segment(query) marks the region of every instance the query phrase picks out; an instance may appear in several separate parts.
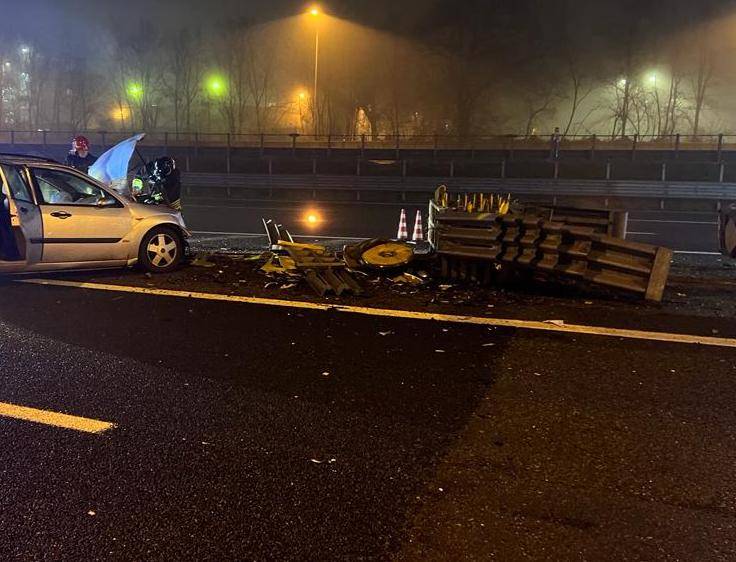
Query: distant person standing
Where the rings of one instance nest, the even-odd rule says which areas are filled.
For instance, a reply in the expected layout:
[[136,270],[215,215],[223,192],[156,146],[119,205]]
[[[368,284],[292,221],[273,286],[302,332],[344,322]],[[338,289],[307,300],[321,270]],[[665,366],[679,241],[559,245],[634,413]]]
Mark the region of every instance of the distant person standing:
[[551,137],[551,158],[554,160],[558,160],[560,155],[561,133],[559,127],[555,127],[554,132]]
[[66,160],[66,164],[86,174],[87,174],[89,169],[95,162],[98,159],[90,153],[90,144],[87,138],[83,136],[76,136],[72,142],[72,149],[67,156]]

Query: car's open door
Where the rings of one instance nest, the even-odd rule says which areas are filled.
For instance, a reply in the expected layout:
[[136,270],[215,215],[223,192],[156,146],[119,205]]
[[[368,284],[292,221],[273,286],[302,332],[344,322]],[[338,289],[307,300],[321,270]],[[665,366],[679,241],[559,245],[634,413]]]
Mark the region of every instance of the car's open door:
[[[0,256],[0,273],[21,271],[27,267],[41,261],[43,250],[43,226],[41,212],[36,202],[24,167],[13,165],[1,165],[0,170],[0,187],[7,205],[0,206],[0,212],[9,214],[11,234],[19,255],[11,257],[20,259],[6,259],[6,256]],[[4,232],[3,236],[8,236],[8,232]]]

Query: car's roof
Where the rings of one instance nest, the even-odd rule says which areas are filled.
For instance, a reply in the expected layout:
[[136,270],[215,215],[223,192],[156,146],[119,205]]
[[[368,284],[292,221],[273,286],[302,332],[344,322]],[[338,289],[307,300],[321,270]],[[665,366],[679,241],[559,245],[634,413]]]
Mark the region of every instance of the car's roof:
[[13,164],[35,164],[39,163],[60,164],[55,160],[42,156],[21,154],[5,153],[0,153],[0,163]]

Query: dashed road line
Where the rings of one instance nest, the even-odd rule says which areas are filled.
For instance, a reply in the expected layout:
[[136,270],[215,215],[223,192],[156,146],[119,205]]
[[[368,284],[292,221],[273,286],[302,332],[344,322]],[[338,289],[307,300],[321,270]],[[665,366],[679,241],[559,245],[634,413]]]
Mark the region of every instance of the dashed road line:
[[0,417],[5,417],[73,430],[89,433],[98,434],[106,431],[115,427],[113,423],[82,417],[45,410],[16,405],[8,403],[0,402]]
[[675,333],[635,330],[597,326],[566,324],[562,322],[551,322],[485,317],[478,317],[388,309],[317,303],[304,301],[274,299],[210,293],[182,291],[96,283],[90,283],[50,279],[17,280],[19,283],[76,288],[125,293],[248,304],[321,311],[331,311],[380,317],[435,321],[451,323],[513,328],[558,333],[595,335],[631,339],[686,344],[695,344],[718,347],[736,348],[736,338],[728,338]]

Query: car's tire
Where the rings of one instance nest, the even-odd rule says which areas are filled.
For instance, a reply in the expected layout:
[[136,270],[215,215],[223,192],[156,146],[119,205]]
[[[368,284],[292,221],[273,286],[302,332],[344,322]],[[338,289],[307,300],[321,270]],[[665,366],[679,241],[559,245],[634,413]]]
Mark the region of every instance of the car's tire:
[[144,270],[151,273],[167,273],[177,268],[184,257],[184,244],[180,235],[174,229],[166,227],[155,227],[143,236],[139,250],[138,264]]

